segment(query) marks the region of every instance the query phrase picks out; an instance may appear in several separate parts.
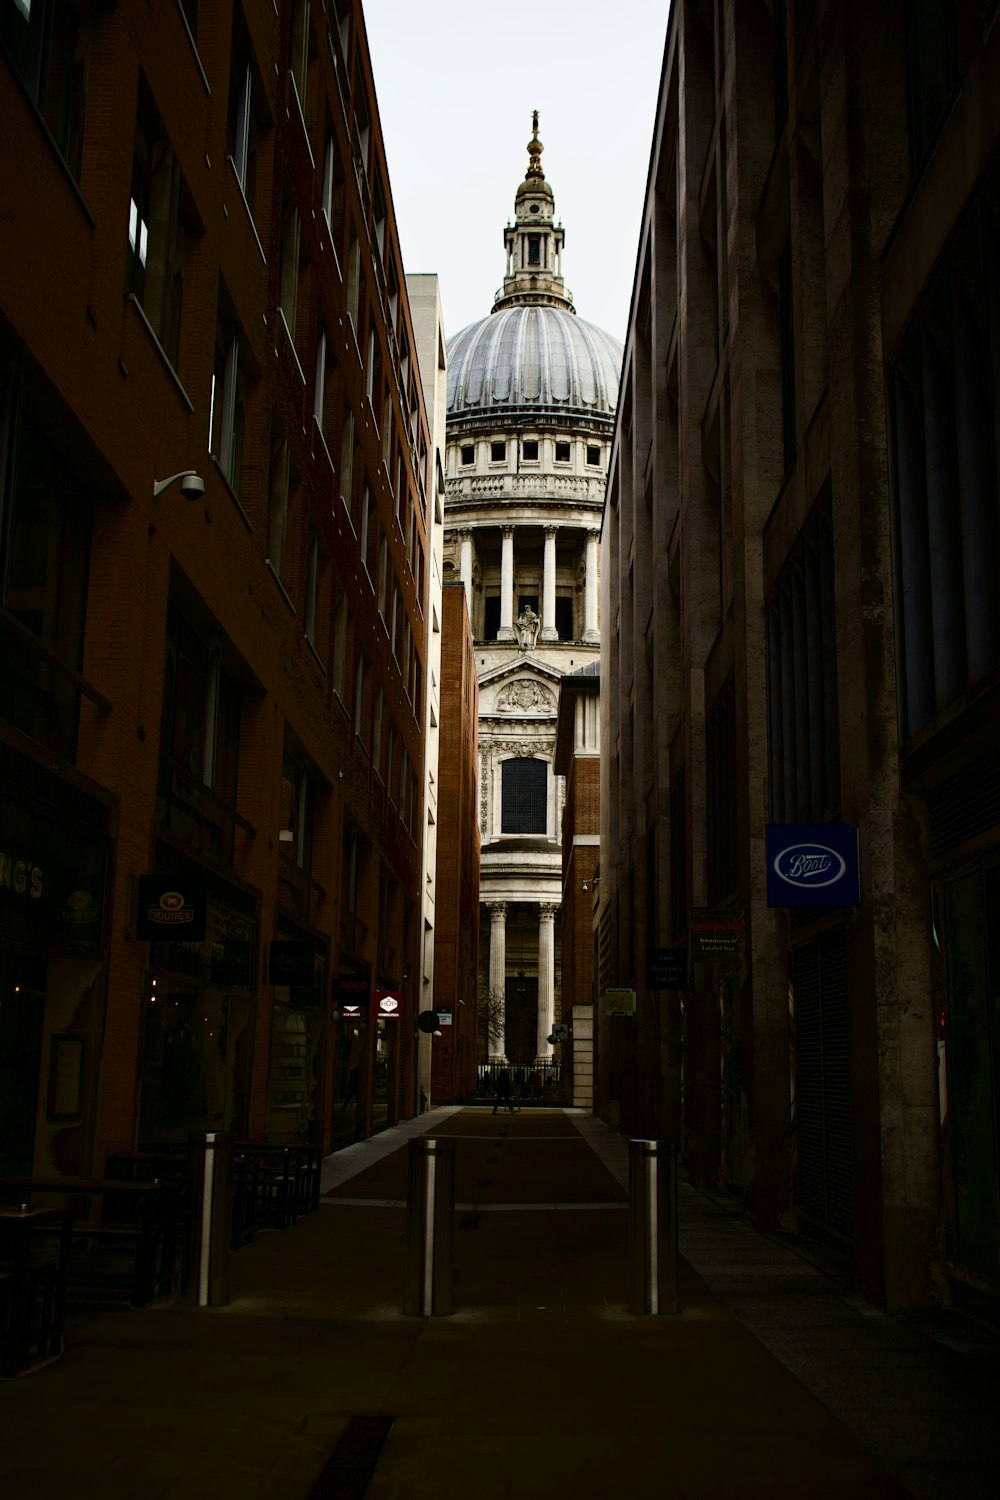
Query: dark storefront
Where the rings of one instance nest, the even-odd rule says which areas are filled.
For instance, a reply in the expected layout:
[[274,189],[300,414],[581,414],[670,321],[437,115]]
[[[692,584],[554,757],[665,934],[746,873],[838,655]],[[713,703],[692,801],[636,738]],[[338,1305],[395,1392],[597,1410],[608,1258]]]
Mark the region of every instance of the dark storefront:
[[257,922],[255,896],[164,847],[157,864],[157,875],[169,878],[181,894],[193,891],[204,918],[204,938],[171,937],[150,941],[144,1008],[138,1143],[140,1149],[186,1142],[191,1131],[231,1129],[244,1136],[248,1130],[250,1074],[255,1006]]
[[96,1121],[96,1102],[105,1009],[107,945],[107,893],[110,887],[112,809],[109,803],[34,764],[5,744],[0,745],[0,1163],[5,1174],[79,1173],[91,1168]]

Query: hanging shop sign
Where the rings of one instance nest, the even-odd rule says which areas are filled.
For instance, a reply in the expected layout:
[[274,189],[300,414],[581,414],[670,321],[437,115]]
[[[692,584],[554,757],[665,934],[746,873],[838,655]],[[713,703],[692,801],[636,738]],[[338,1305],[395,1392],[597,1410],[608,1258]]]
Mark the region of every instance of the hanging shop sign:
[[205,939],[207,903],[205,882],[196,877],[145,875],[139,878],[139,888],[136,936],[139,941],[201,942]]
[[838,824],[768,824],[766,830],[768,906],[775,907],[849,907],[858,904],[860,897],[858,835],[857,826]]
[[606,989],[603,994],[604,1006],[604,1013],[606,1017],[618,1017],[636,1014],[636,997],[634,989]]
[[321,983],[322,965],[313,939],[300,940],[273,940],[269,945],[269,982],[275,986],[288,986],[300,989],[314,990],[319,988]]
[[743,957],[745,940],[745,919],[743,911],[696,909],[690,911],[690,956],[693,961],[709,962]]
[[367,979],[349,973],[336,976],[334,984],[334,1000],[337,1014],[341,1020],[366,1020],[370,998],[370,987]]
[[378,1019],[387,1020],[399,1020],[402,1008],[402,997],[399,991],[377,990],[373,994],[375,1006],[375,1012]]
[[647,949],[646,962],[646,987],[650,990],[688,990],[688,952],[686,947]]

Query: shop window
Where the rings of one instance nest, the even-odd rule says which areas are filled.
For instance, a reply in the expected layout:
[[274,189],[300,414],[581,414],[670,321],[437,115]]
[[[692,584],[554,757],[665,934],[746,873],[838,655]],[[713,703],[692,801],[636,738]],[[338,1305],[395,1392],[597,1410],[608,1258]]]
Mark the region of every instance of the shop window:
[[555,460],[558,462],[569,462],[571,458],[571,446],[569,442],[563,441],[556,441],[555,446]]
[[518,757],[504,761],[502,765],[502,814],[501,831],[505,834],[545,834],[547,830],[548,766],[544,760]]
[[0,34],[14,67],[43,120],[49,135],[74,178],[79,181],[86,93],[87,28],[81,22],[79,9],[68,0],[2,0],[0,7]]
[[196,216],[177,159],[144,78],[140,77],[134,143],[132,181],[128,218],[128,248],[126,264],[126,290],[141,307],[149,325],[171,365],[177,367],[185,267],[188,237],[197,230]]
[[91,524],[91,498],[53,448],[50,431],[44,431],[22,412],[18,383],[11,377],[0,388],[0,716],[41,744],[72,761],[75,754],[77,716],[86,610]]

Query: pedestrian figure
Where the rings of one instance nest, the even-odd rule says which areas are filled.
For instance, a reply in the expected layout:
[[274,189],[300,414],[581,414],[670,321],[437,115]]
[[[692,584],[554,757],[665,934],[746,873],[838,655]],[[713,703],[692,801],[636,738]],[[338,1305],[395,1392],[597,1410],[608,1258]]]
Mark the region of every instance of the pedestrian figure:
[[541,1101],[543,1084],[541,1072],[536,1068],[531,1075],[530,1079],[532,1095],[536,1102]]
[[513,1114],[514,1110],[511,1098],[511,1078],[507,1069],[503,1068],[498,1072],[496,1082],[496,1098],[493,1111],[495,1115],[502,1104]]

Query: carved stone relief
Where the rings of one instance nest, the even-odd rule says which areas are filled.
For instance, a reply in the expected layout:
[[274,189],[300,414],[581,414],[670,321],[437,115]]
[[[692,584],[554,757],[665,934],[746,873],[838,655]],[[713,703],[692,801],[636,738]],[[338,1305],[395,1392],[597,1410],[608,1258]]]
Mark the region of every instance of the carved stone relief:
[[553,712],[556,706],[554,695],[548,687],[528,679],[520,679],[511,683],[501,690],[496,701],[497,712],[510,712],[536,710]]

